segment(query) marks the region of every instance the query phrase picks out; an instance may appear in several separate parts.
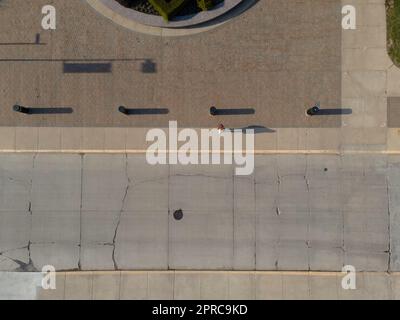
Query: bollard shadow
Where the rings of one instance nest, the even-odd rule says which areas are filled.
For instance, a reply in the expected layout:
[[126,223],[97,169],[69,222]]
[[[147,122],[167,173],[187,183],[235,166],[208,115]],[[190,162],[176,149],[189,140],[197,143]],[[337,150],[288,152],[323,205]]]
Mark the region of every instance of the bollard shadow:
[[150,74],[157,73],[157,64],[151,59],[144,59],[144,60],[141,65],[141,72],[146,74]]
[[255,109],[251,108],[241,108],[237,109],[216,109],[214,113],[215,116],[219,116],[236,115],[251,115],[255,114]]
[[141,108],[129,109],[124,107],[120,107],[119,110],[122,113],[126,115],[162,115],[169,114],[169,109],[165,108]]
[[250,125],[252,126],[249,126],[241,128],[234,128],[229,130],[232,132],[242,132],[243,134],[247,134],[247,130],[254,130],[254,134],[267,133],[272,133],[276,132],[275,130],[268,128],[264,126],[254,125]]
[[63,74],[76,73],[80,74],[85,73],[111,73],[112,71],[112,63],[70,63],[64,62],[63,67]]
[[28,114],[36,115],[43,114],[69,114],[73,113],[73,109],[69,107],[62,107],[58,108],[29,108],[28,110]]
[[38,32],[35,36],[35,41],[33,42],[1,42],[0,45],[1,46],[38,46],[46,45],[46,43],[41,42],[41,36]]
[[347,115],[352,114],[352,109],[348,108],[344,109],[336,108],[338,109],[321,109],[315,114],[313,116],[333,115]]

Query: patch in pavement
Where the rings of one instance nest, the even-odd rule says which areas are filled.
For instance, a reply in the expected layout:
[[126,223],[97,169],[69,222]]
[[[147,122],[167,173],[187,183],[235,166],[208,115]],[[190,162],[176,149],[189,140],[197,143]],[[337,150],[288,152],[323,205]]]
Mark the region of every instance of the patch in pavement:
[[110,63],[64,63],[63,66],[63,72],[66,73],[111,73],[112,71],[112,64]]
[[387,124],[389,128],[399,128],[400,126],[400,97],[388,97],[387,118]]

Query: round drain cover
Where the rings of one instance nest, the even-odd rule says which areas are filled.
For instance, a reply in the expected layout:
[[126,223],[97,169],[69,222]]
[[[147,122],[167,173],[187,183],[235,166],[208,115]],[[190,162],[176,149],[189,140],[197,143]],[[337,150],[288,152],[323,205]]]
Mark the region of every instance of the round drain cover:
[[178,221],[183,219],[183,212],[180,208],[179,210],[176,210],[173,215],[175,220],[179,220]]

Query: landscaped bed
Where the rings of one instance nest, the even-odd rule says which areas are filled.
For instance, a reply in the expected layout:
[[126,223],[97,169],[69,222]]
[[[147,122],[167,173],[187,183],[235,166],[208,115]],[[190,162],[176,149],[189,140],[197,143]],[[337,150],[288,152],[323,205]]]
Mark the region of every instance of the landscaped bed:
[[400,67],[400,0],[386,0],[387,15],[388,33],[388,52],[393,61],[396,65]]
[[128,8],[144,13],[154,15],[162,16],[166,20],[168,20],[174,16],[183,16],[194,15],[202,11],[214,9],[213,8],[217,5],[225,1],[223,0],[116,0],[122,5]]

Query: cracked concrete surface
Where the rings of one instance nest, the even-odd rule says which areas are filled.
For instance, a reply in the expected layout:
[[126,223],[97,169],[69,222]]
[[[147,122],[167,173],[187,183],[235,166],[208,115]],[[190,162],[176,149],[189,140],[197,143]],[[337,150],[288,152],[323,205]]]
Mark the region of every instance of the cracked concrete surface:
[[[400,271],[400,240],[399,236],[400,216],[400,157],[387,155],[279,155],[257,156],[255,171],[252,176],[241,177],[235,176],[233,166],[147,166],[143,155],[100,155],[2,154],[0,160],[0,271],[35,271],[50,263],[60,270],[168,270],[191,269],[234,270],[269,270],[340,271],[343,265],[352,264],[360,271]],[[179,221],[174,219],[172,213],[181,208],[185,217]]]

